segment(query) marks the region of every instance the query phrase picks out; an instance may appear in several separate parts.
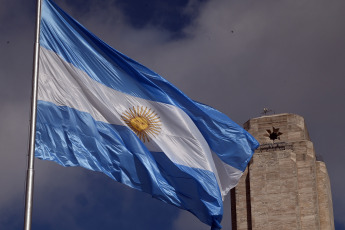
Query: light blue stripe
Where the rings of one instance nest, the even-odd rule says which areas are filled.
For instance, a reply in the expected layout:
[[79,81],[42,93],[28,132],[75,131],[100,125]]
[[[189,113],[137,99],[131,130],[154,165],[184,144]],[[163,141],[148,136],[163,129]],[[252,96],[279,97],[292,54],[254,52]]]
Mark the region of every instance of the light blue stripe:
[[67,62],[72,64],[78,68],[84,71],[94,80],[109,87],[122,92],[145,99],[158,101],[170,104],[165,93],[160,91],[156,85],[136,70],[123,59],[123,55],[99,39],[55,5],[55,3],[48,1],[43,1],[42,10],[40,45],[45,48],[55,52]]
[[180,108],[189,115],[204,136],[210,147],[223,161],[240,170],[244,171],[254,151],[258,146],[258,142],[249,134],[223,114],[207,106],[197,103],[190,99],[174,86],[157,74],[107,45],[64,12],[51,1],[45,0],[42,6],[42,20],[40,44],[44,47],[55,52],[66,61],[84,71],[93,79],[113,89],[141,98],[170,104]]
[[156,198],[191,212],[206,224],[219,228],[223,210],[221,196],[215,175],[211,172],[175,164],[168,159],[164,153],[158,152],[150,152],[129,128],[117,125],[112,125],[94,120],[89,114],[64,106],[57,106],[51,102],[38,101],[38,106],[36,136],[36,157],[41,159],[54,161],[64,166],[81,166],[88,169],[102,172],[117,181],[150,194]]

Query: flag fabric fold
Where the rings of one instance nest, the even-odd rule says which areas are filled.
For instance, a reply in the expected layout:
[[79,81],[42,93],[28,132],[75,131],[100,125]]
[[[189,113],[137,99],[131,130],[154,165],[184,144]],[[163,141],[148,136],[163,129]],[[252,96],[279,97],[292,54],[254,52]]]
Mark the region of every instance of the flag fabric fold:
[[254,151],[258,147],[258,143],[253,137],[223,114],[208,106],[192,100],[159,75],[107,45],[59,8],[55,3],[49,0],[43,0],[40,37],[40,57],[35,156],[41,159],[54,161],[64,166],[79,166],[104,173],[115,180],[136,189],[149,193],[155,198],[189,211],[214,229],[220,229],[223,210],[222,198],[235,186],[250,160]]

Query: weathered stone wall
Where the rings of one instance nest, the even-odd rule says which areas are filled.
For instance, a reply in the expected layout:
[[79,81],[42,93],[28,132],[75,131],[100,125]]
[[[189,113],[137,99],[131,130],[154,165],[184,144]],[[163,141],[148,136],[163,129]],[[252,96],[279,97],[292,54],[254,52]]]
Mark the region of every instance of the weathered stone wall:
[[[251,226],[251,213],[248,213],[251,211],[250,202],[251,204],[250,197],[250,190],[247,186],[249,185],[249,179],[248,170],[245,170],[240,180],[240,181],[236,187],[236,190],[231,190],[231,200],[236,200],[236,202],[232,202],[231,205],[232,219],[236,221],[232,221],[232,229],[241,230],[245,230],[252,229]],[[237,215],[232,215],[235,214]]]
[[[233,230],[250,230],[272,229],[289,230],[293,229],[310,230],[327,230],[333,228],[323,228],[324,225],[330,226],[333,219],[333,213],[330,213],[331,202],[330,187],[320,185],[327,181],[328,176],[321,170],[322,166],[316,162],[315,154],[312,142],[310,140],[303,117],[292,114],[280,114],[252,119],[245,123],[244,127],[260,142],[260,146],[257,150],[238,186],[231,191],[233,204],[232,205]],[[322,190],[322,200],[318,194]],[[319,216],[328,214],[326,218]],[[320,207],[328,206],[321,210]]]
[[317,160],[316,165],[317,179],[319,208],[320,218],[320,225],[322,230],[332,230],[335,228],[334,225],[333,208],[330,185],[330,181],[328,175],[328,174],[325,163]]

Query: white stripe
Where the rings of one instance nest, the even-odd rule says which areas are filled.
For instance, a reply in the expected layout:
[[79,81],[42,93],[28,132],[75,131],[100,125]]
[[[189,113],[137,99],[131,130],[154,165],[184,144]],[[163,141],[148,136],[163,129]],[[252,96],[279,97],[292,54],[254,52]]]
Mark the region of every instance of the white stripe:
[[160,133],[156,138],[151,137],[152,141],[144,143],[148,149],[155,152],[163,152],[175,163],[191,167],[213,171],[211,154],[208,145],[197,128],[189,117],[180,109],[174,106],[162,103],[147,100],[129,95],[115,90],[93,80],[83,71],[64,61],[55,53],[46,49],[41,46],[40,59],[40,68],[38,98],[40,100],[51,102],[60,106],[67,106],[90,114],[95,120],[117,125],[126,125],[120,116],[131,107],[143,106],[153,109],[158,115],[162,124]]
[[[66,62],[59,57],[56,53],[41,47],[40,54],[39,86],[38,95],[38,99],[56,104],[60,106],[67,106],[90,114],[95,120],[117,125],[121,125],[126,126],[126,123],[121,119],[121,115],[130,108],[140,106],[148,107],[154,110],[160,118],[161,124],[161,130],[158,136],[154,137],[150,136],[151,142],[144,142],[149,151],[156,152],[163,152],[175,163],[195,168],[205,169],[213,172],[216,176],[223,196],[236,184],[242,172],[222,162],[215,154],[211,154],[210,148],[200,132],[188,115],[180,109],[174,106],[163,103],[147,100],[120,92],[110,88],[90,78],[85,72]],[[236,177],[231,180],[228,175]],[[218,172],[220,179],[219,183]]]
[[212,154],[217,171],[219,179],[218,183],[220,182],[221,193],[223,200],[230,190],[231,189],[237,185],[243,173],[242,171],[235,168],[227,164],[220,160],[220,159],[216,154],[212,152]]

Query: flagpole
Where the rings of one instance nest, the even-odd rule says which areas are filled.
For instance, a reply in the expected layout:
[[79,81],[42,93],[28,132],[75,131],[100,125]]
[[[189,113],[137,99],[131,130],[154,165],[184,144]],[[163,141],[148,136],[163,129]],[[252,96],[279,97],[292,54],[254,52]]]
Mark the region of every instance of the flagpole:
[[33,68],[32,85],[31,108],[30,136],[29,147],[28,160],[28,164],[26,182],[25,210],[24,230],[31,230],[32,211],[33,201],[34,172],[34,165],[35,143],[36,120],[37,108],[37,98],[38,80],[39,58],[39,52],[40,44],[39,46],[40,32],[41,8],[41,0],[37,0],[36,28],[34,50],[34,59]]

